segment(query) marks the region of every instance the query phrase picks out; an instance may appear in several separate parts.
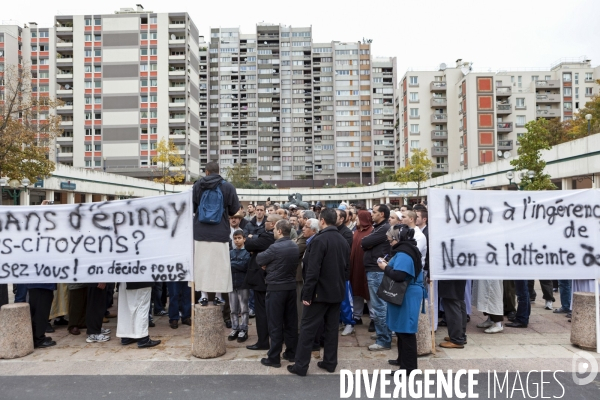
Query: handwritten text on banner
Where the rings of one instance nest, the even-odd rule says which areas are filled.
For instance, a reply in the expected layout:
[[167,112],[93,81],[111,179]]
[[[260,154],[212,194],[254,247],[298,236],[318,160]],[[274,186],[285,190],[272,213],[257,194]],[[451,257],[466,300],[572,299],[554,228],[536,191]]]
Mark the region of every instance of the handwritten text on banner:
[[485,191],[432,189],[428,195],[429,211],[430,266],[432,278],[437,280],[458,279],[592,279],[600,277],[600,190],[543,191],[539,192],[519,191]]
[[191,191],[179,194],[109,202],[61,205],[0,207],[0,283],[107,282],[191,281],[193,245],[192,226]]

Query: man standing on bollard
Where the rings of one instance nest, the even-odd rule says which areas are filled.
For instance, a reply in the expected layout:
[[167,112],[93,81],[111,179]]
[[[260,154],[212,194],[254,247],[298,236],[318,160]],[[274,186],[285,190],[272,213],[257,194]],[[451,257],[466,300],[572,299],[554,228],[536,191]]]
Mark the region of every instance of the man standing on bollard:
[[194,232],[194,271],[195,291],[201,291],[200,305],[208,306],[208,293],[216,293],[213,305],[222,305],[221,293],[228,293],[233,291],[229,252],[230,230],[229,216],[235,215],[240,209],[239,200],[235,188],[219,175],[219,165],[215,162],[206,163],[205,172],[206,176],[196,182],[193,188],[193,204],[195,215],[193,228]]
[[291,225],[288,221],[282,219],[275,224],[274,233],[275,242],[265,251],[257,255],[256,261],[258,265],[266,271],[266,280],[267,289],[265,301],[270,342],[270,348],[266,358],[261,358],[261,364],[277,368],[281,366],[280,357],[284,341],[287,348],[282,357],[290,362],[294,360],[298,337],[296,299],[296,273],[299,254],[298,246],[290,239]]

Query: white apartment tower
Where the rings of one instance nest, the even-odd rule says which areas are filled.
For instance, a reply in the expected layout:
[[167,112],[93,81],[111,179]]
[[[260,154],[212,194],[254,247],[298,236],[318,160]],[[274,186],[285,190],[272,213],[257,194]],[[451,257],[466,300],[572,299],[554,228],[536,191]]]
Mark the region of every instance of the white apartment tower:
[[394,142],[396,66],[396,58],[372,58],[370,43],[350,42],[313,43],[311,27],[292,27],[281,25],[259,24],[253,34],[243,34],[236,28],[212,28],[208,53],[209,96],[208,135],[208,159],[219,162],[223,171],[237,163],[247,163],[252,165],[254,177],[267,181],[282,181],[291,186],[329,183],[333,184],[351,181],[361,183],[374,182],[376,172],[384,166],[394,166]]
[[496,72],[484,72],[472,71],[471,63],[459,59],[452,68],[442,64],[436,71],[408,71],[401,81],[402,125],[400,129],[401,140],[397,149],[401,155],[396,162],[398,166],[404,165],[412,147],[427,149],[434,162],[434,173],[448,173],[492,162],[500,158],[514,157],[517,153],[518,139],[526,131],[525,123],[539,118],[569,120],[576,116],[579,108],[584,106],[599,89],[595,81],[600,78],[600,67],[592,67],[590,61],[584,57],[579,59],[561,59],[548,70],[537,69],[527,70],[504,70]]

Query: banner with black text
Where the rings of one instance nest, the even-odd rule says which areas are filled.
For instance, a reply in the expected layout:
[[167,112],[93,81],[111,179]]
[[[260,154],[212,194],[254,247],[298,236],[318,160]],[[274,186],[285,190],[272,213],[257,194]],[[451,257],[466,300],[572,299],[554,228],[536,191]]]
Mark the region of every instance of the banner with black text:
[[429,214],[429,246],[431,277],[436,280],[463,279],[600,279],[600,190],[584,190],[552,191],[489,191],[430,189],[428,194]]
[[193,223],[191,206],[192,192],[185,192],[180,194],[96,203],[38,206],[0,206],[0,283],[68,283],[176,281],[192,281],[193,249]]

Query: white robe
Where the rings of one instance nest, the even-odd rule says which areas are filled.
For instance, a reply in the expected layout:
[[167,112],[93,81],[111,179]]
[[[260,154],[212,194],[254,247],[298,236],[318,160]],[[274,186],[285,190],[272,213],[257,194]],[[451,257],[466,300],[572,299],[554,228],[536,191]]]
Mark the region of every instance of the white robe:
[[591,280],[573,280],[572,282],[571,305],[572,307],[573,299],[573,293],[578,292],[588,292],[595,293],[594,282],[596,281],[593,279]]
[[503,281],[499,280],[475,280],[473,290],[473,301],[479,311],[494,315],[503,315]]
[[229,247],[228,243],[198,241],[194,241],[194,274],[195,290],[211,293],[228,293],[233,291]]
[[117,331],[116,336],[122,338],[128,338],[139,339],[148,336],[149,314],[152,288],[133,289],[127,290],[125,287],[126,284],[121,284],[119,291],[118,302],[118,312]]

